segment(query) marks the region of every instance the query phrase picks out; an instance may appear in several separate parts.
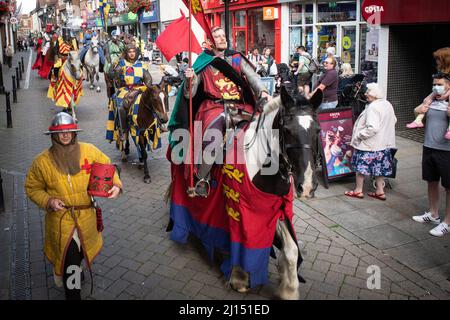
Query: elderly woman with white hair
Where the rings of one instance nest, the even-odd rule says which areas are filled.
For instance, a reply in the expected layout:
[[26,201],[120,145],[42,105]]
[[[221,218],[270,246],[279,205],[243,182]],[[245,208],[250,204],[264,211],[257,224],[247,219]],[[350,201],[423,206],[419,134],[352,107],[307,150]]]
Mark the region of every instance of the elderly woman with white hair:
[[364,198],[363,190],[364,180],[365,176],[373,176],[376,180],[376,191],[367,193],[369,196],[379,200],[386,200],[383,177],[391,175],[393,171],[393,149],[395,149],[395,126],[397,119],[394,112],[393,106],[385,98],[378,84],[374,83],[369,83],[365,94],[368,104],[356,121],[353,129],[351,145],[354,149],[351,163],[353,168],[356,172],[356,186],[354,190],[345,192],[346,197]]

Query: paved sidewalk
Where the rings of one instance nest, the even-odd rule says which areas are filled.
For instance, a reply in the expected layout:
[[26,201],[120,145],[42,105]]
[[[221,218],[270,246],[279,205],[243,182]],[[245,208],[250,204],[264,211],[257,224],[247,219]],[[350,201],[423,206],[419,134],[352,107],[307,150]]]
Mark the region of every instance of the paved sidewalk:
[[[295,202],[295,227],[305,259],[301,270],[308,283],[301,286],[301,299],[450,299],[450,282],[446,280],[450,272],[450,236],[435,239],[427,233],[431,226],[414,223],[410,217],[426,209],[426,186],[420,179],[421,144],[398,137],[398,177],[393,183],[393,189],[387,191],[388,200],[383,202],[372,199],[357,200],[343,196],[343,192],[353,186],[352,180],[331,183],[329,190],[320,186],[314,199]],[[279,279],[275,261],[270,262],[270,283],[247,294],[238,294],[227,288],[218,264],[209,262],[199,243],[193,239],[183,246],[170,241],[165,230],[168,220],[168,209],[163,197],[170,180],[169,165],[165,158],[167,135],[163,134],[163,149],[150,155],[149,166],[152,182],[149,186],[143,182],[143,172],[130,162],[122,165],[119,152],[103,138],[107,115],[105,86],[102,82],[102,94],[89,91],[87,83],[77,111],[80,127],[86,130],[80,136],[80,140],[94,143],[121,166],[125,192],[119,199],[112,201],[100,200],[104,214],[104,247],[94,263],[94,294],[89,296],[90,278],[87,272],[82,296],[90,299],[271,299]],[[48,81],[39,79],[34,71],[30,78],[30,90],[19,90],[19,103],[12,105],[14,129],[6,129],[6,115],[4,111],[4,97],[0,97],[0,163],[6,200],[6,213],[0,213],[0,299],[64,299],[63,291],[54,286],[51,267],[44,258],[42,250],[44,213],[26,198],[23,189],[24,178],[33,158],[51,143],[42,133],[57,110],[46,97]],[[367,289],[367,268],[372,264],[381,268],[381,289]],[[160,79],[157,66],[151,66],[155,83]],[[136,157],[134,146],[130,159]]]

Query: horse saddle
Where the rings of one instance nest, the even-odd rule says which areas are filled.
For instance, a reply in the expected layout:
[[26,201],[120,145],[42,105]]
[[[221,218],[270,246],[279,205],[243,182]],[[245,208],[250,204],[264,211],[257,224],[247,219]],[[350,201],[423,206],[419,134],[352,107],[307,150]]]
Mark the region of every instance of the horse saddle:
[[128,128],[130,110],[134,104],[137,98],[137,97],[141,91],[141,90],[136,89],[138,90],[130,90],[124,97],[122,101],[122,104],[118,110],[120,118],[121,126],[123,130],[127,130]]
[[229,129],[233,128],[235,129],[241,126],[242,125],[250,122],[253,121],[253,115],[241,109],[239,109],[236,102],[229,101],[225,100],[224,102],[223,100],[225,110],[226,122],[226,128]]

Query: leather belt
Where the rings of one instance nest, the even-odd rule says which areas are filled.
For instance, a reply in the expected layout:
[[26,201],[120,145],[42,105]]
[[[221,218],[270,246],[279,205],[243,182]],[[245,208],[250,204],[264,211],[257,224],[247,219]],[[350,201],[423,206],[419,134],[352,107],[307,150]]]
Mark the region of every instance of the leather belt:
[[88,205],[74,206],[65,206],[65,208],[69,210],[73,209],[74,211],[90,209],[90,208],[94,208],[92,204]]

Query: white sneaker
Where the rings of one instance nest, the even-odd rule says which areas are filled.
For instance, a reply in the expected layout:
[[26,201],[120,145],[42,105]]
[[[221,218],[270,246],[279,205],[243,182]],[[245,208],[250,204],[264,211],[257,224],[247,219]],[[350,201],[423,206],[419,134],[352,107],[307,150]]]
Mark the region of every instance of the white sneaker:
[[440,218],[434,218],[430,212],[426,212],[422,215],[418,216],[413,216],[412,219],[418,222],[422,223],[426,223],[430,222],[437,225],[440,224]]
[[436,227],[429,231],[430,234],[434,236],[440,237],[445,235],[446,234],[450,233],[450,229],[449,225],[444,222],[442,222]]

